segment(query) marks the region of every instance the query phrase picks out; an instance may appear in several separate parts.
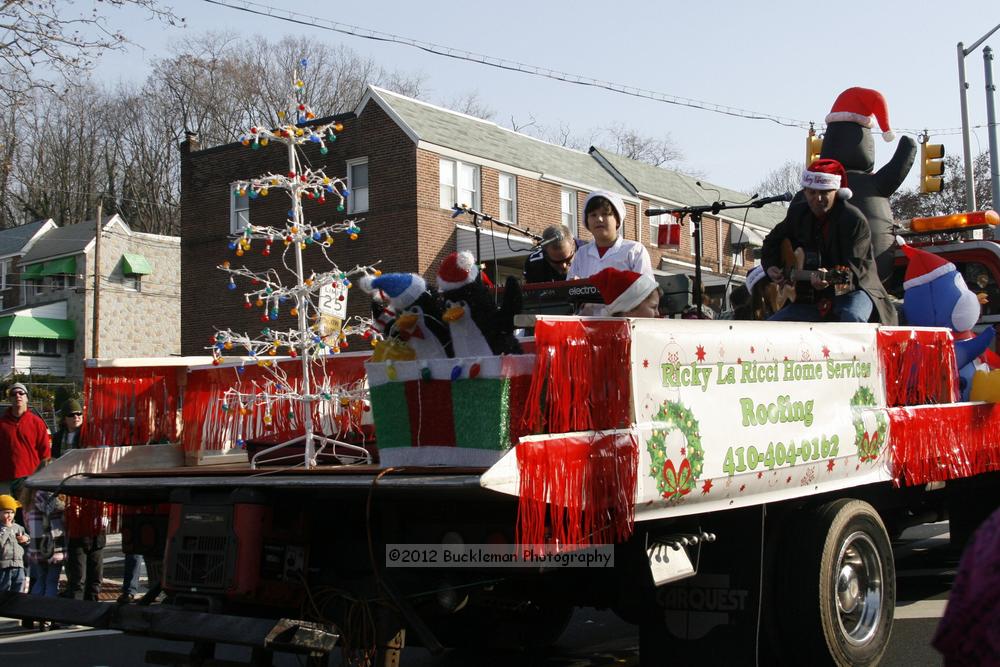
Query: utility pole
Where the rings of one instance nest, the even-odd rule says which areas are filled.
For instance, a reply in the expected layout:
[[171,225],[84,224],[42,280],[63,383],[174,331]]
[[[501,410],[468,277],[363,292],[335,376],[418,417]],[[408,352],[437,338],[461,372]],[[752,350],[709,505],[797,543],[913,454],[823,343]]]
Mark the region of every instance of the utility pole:
[[101,247],[102,225],[102,200],[99,198],[97,206],[94,263],[94,289],[92,323],[92,358],[97,359],[100,353],[99,339],[100,331],[100,296],[101,258],[100,251]]
[[994,210],[1000,208],[1000,167],[998,161],[997,126],[994,101],[995,89],[992,73],[993,50],[988,45],[983,51],[986,82],[987,114],[987,131],[989,140],[992,206]]
[[[976,210],[976,203],[973,174],[968,113],[967,93],[968,85],[966,81],[965,64],[965,57],[974,50],[1000,27],[1000,23],[969,47],[967,50],[961,41],[957,45],[962,125],[966,188],[966,207],[969,212]],[[994,201],[994,206],[998,205]]]

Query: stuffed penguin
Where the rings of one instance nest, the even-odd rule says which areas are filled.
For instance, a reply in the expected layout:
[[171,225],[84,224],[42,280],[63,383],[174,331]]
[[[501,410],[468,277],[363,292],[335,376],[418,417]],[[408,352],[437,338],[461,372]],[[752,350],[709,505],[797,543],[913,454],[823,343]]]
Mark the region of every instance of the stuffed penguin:
[[430,329],[429,323],[421,306],[414,304],[409,307],[399,314],[394,324],[395,336],[414,351],[416,359],[421,360],[446,358],[449,356],[440,341]]
[[[980,307],[978,298],[968,287],[954,265],[938,256],[910,246],[900,244],[908,260],[904,283],[904,299],[903,308],[909,325],[946,327],[959,334],[971,330],[979,319]],[[959,387],[962,400],[969,401],[972,379],[975,370],[974,362],[988,347],[996,334],[991,326],[977,336],[963,340],[956,340],[954,344],[959,375]]]
[[416,274],[398,273],[382,274],[371,281],[371,287],[376,290],[381,290],[387,297],[392,308],[398,315],[396,319],[389,324],[387,331],[388,335],[396,335],[399,316],[407,310],[415,306],[419,308],[423,325],[438,341],[447,354],[451,349],[450,333],[442,318],[442,309],[439,299],[427,289],[426,283],[422,277]]
[[[480,272],[471,253],[467,251],[450,253],[442,263],[437,274],[437,286],[444,299],[453,303],[463,302],[465,311],[489,346],[493,354],[520,353],[521,349],[513,335],[513,315],[509,315],[510,323],[506,326],[507,313],[498,309],[489,290],[483,282]],[[471,349],[479,346],[476,341],[469,341],[463,344],[464,349]],[[454,321],[471,334],[471,330],[459,318]],[[512,294],[511,299],[517,296]]]
[[471,309],[466,302],[461,300],[456,302],[447,301],[443,319],[449,326],[455,358],[463,358],[493,356],[493,352],[485,337],[473,319]]
[[[834,159],[844,165],[853,193],[851,203],[863,212],[871,229],[873,250],[880,280],[884,283],[892,274],[894,250],[893,218],[888,199],[902,184],[914,162],[917,148],[915,140],[908,136],[901,137],[896,150],[890,161],[873,173],[875,158],[874,142],[870,130],[873,126],[872,116],[876,119],[885,141],[891,141],[896,137],[890,128],[886,101],[879,91],[853,86],[839,95],[825,120],[827,124],[822,143],[820,157]],[[804,195],[800,192],[795,199],[801,199]]]

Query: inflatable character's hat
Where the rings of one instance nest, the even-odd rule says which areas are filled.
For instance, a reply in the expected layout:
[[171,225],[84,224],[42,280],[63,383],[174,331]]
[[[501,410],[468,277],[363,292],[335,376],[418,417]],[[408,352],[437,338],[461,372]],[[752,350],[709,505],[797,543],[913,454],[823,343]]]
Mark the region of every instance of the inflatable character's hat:
[[826,123],[839,122],[853,122],[870,129],[873,125],[872,116],[874,116],[882,132],[883,139],[888,142],[893,140],[895,136],[890,127],[886,100],[880,92],[872,89],[857,87],[853,87],[846,90],[839,95],[825,119]]

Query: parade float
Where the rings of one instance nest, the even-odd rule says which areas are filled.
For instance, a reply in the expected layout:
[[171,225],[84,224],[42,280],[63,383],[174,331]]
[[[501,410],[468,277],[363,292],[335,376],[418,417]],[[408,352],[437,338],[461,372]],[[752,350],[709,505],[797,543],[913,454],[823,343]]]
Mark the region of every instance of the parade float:
[[[123,531],[125,551],[143,554],[156,580],[137,604],[113,605],[2,594],[0,615],[76,623],[195,642],[191,654],[149,655],[150,660],[202,665],[218,642],[250,647],[249,664],[269,664],[274,652],[300,652],[319,665],[338,647],[350,664],[393,664],[404,644],[535,651],[556,639],[576,606],[607,607],[639,626],[642,664],[685,664],[706,655],[740,664],[876,664],[886,648],[893,621],[895,576],[890,538],[909,525],[950,517],[965,524],[996,503],[1000,427],[995,376],[964,372],[983,349],[958,342],[967,327],[968,297],[930,286],[949,273],[948,259],[976,249],[1000,281],[1000,246],[991,239],[923,247],[945,261],[905,277],[915,299],[934,291],[929,326],[536,316],[522,322],[534,335],[514,338],[513,313],[486,294],[478,266],[458,253],[445,259],[434,286],[414,274],[381,274],[373,264],[306,272],[303,253],[325,254],[334,234],[361,234],[359,220],[317,225],[302,216],[301,199],[344,201],[344,183],[297,161],[297,146],[334,140],[338,128],[316,121],[300,102],[300,117],[271,129],[253,128],[243,138],[250,151],[274,143],[287,147],[288,169],[236,184],[255,198],[284,190],[293,202],[283,226],[245,228],[230,241],[231,258],[218,264],[232,295],[261,314],[262,332],[253,335],[224,328],[210,336],[204,358],[91,360],[86,370],[87,441],[102,445],[71,452],[29,480],[30,485],[75,496],[84,511]],[[288,276],[236,266],[250,252],[280,255]],[[371,318],[348,318],[343,303],[370,294],[377,306]],[[964,217],[959,232],[996,226],[996,213]]]

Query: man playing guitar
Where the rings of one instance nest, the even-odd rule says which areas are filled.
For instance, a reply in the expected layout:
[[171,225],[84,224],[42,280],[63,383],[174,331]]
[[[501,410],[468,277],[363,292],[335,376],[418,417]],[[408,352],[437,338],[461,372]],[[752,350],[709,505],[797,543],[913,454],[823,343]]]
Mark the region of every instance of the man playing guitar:
[[796,299],[769,318],[779,321],[818,321],[830,318],[844,322],[878,321],[884,324],[897,324],[896,314],[878,277],[872,252],[871,235],[867,221],[859,210],[845,201],[851,196],[844,167],[837,160],[819,159],[808,166],[801,178],[806,203],[796,203],[789,207],[786,217],[765,238],[762,251],[762,264],[771,280],[781,285],[796,282]]

